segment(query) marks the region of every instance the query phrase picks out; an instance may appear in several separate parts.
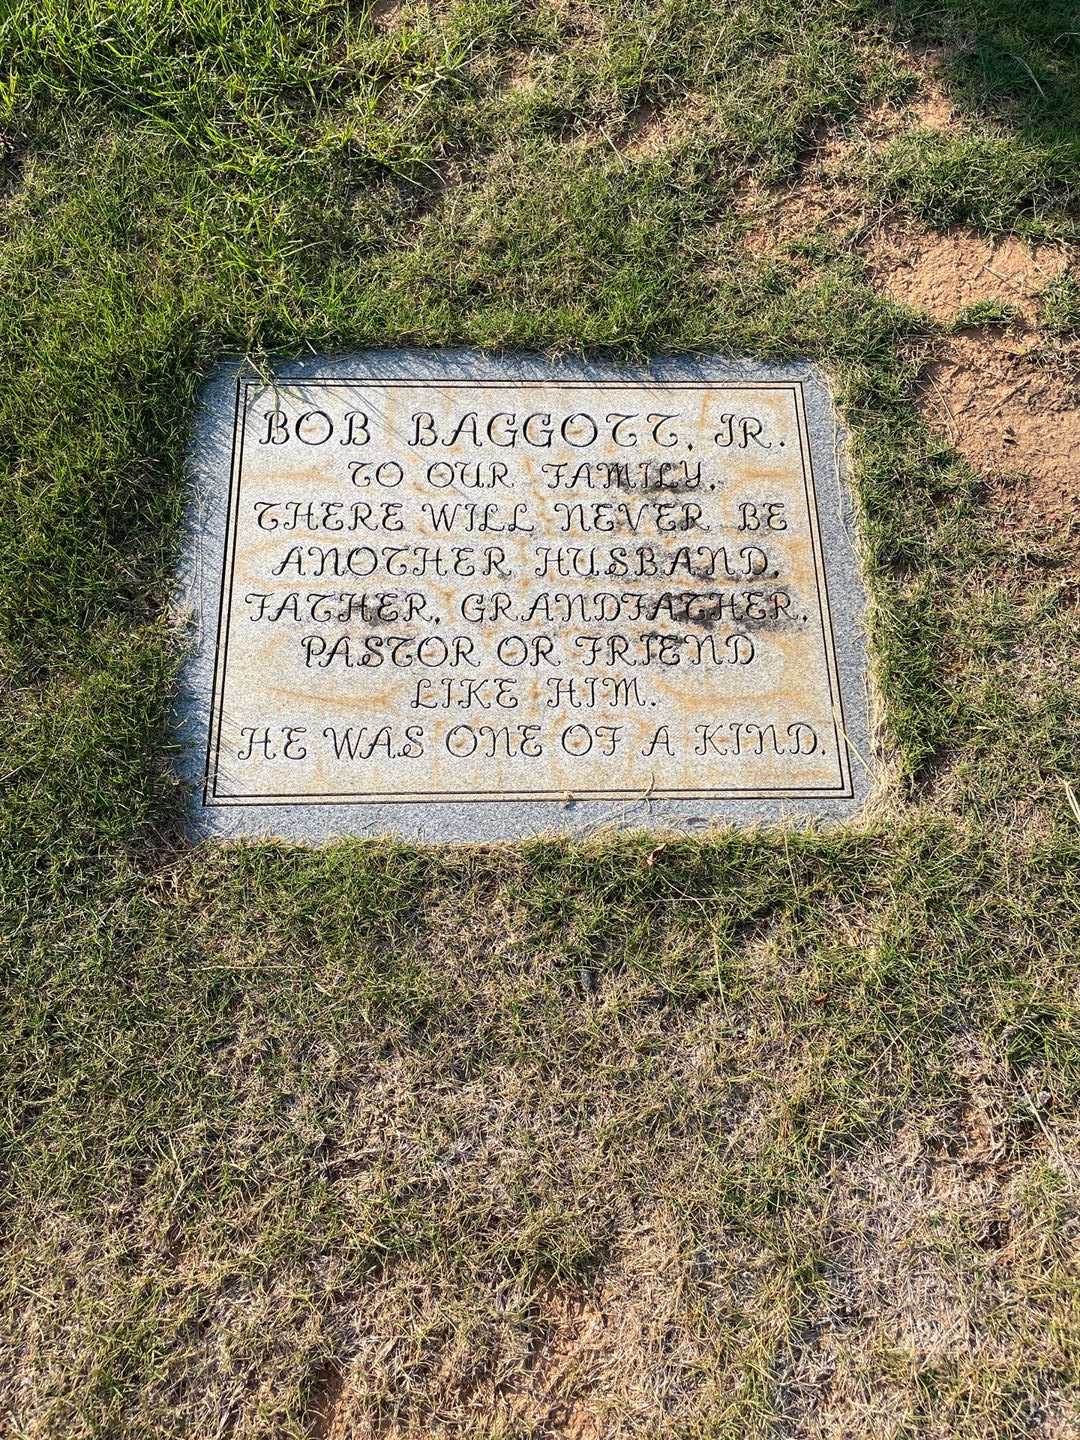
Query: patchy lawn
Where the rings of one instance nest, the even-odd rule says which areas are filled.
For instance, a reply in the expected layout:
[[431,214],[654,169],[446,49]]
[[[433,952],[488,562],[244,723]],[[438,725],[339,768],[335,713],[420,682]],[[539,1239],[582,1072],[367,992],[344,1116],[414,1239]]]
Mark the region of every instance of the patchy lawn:
[[[0,1274],[0,1429],[17,1437],[576,1437],[791,1437],[1064,1440],[1080,1435],[1079,735],[1080,472],[1076,459],[1080,342],[1080,35],[1071,3],[728,3],[364,4],[335,0],[10,0],[0,11],[0,570],[3,1264]],[[376,844],[187,846],[180,833],[167,716],[183,638],[169,621],[187,431],[200,378],[226,353],[271,356],[405,342],[643,355],[697,349],[817,360],[834,382],[863,520],[882,792],[859,824],[825,831],[623,837],[442,850]]]

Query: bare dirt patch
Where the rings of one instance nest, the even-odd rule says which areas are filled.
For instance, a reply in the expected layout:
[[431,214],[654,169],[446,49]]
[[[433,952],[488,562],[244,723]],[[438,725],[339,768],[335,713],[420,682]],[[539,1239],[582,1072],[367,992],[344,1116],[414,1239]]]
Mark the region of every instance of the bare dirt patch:
[[925,93],[912,102],[903,113],[910,122],[910,128],[923,130],[943,132],[955,127],[957,123],[956,111],[952,101],[945,93],[939,90]]
[[528,1369],[507,1384],[502,1398],[506,1411],[518,1424],[577,1440],[601,1440],[603,1419],[596,1398],[598,1372],[619,1342],[610,1317],[586,1296],[566,1294],[553,1290],[539,1299],[543,1327],[542,1336]]
[[553,0],[552,8],[566,32],[574,38],[591,44],[603,37],[605,29],[602,18],[585,0]]
[[987,479],[989,504],[998,512],[1007,532],[1062,545],[1071,557],[1080,554],[1080,345],[1047,352],[1034,334],[1011,330],[1000,333],[966,331],[944,340],[925,371],[920,406],[925,417]]
[[969,327],[937,342],[923,374],[919,403],[923,415],[987,481],[987,499],[1004,533],[1017,539],[1062,547],[1069,557],[1080,551],[1080,347],[1064,343],[1046,344],[1035,331],[1041,292],[1068,268],[1070,255],[1064,246],[1035,245],[1016,237],[988,237],[961,227],[942,233],[924,233],[908,226],[881,230],[868,242],[867,254],[872,283],[885,294],[946,324],[981,306],[1005,307],[1020,319],[1006,329]]
[[707,107],[701,96],[689,95],[681,98],[678,104],[664,107],[650,100],[643,101],[628,114],[620,129],[613,138],[616,149],[631,159],[649,159],[660,155],[684,141],[691,135],[696,125],[703,121],[707,113]]
[[387,31],[395,28],[398,23],[406,0],[372,0],[367,9],[367,18],[374,28],[381,31]]
[[820,228],[839,235],[870,230],[881,218],[871,203],[861,176],[869,158],[899,134],[921,130],[942,131],[959,128],[958,114],[938,75],[940,56],[934,51],[904,54],[904,59],[918,78],[918,89],[909,102],[898,105],[875,105],[846,126],[826,122],[819,126],[794,179],[777,185],[760,185],[751,179],[737,197],[737,208],[750,222],[744,241],[752,254],[760,255]]
[[855,127],[822,126],[794,181],[778,186],[746,185],[736,203],[749,222],[744,241],[751,253],[761,256],[819,229],[857,244],[866,258],[870,279],[876,290],[945,324],[962,322],[965,312],[988,306],[1017,320],[1009,329],[969,328],[936,343],[922,376],[921,413],[985,479],[991,509],[1006,534],[1080,555],[1080,346],[1043,343],[1035,332],[1042,293],[1070,267],[1071,249],[1058,245],[1035,245],[1015,236],[989,237],[961,226],[944,233],[927,232],[908,222],[896,223],[872,209],[864,172],[875,151],[899,134],[920,130],[949,130],[963,125],[940,78],[941,55],[929,50],[905,57],[919,78],[918,91],[907,105],[878,107],[865,113]]
[[653,101],[643,101],[627,117],[620,140],[622,148],[632,155],[648,155],[656,153],[664,148],[665,139],[664,135],[665,127],[662,113]]
[[767,186],[750,179],[736,197],[736,209],[749,221],[743,242],[752,255],[761,256],[821,227],[838,234],[867,226],[873,219],[864,190],[855,183],[851,168],[858,141],[835,126],[822,126],[794,181]]
[[525,93],[535,89],[538,83],[534,68],[535,55],[532,50],[515,46],[507,52],[502,79],[502,88],[510,92]]
[[946,131],[959,126],[956,108],[942,80],[942,68],[944,61],[944,51],[933,46],[909,52],[907,57],[919,78],[918,92],[901,111],[899,116],[900,128]]
[[968,306],[997,302],[1011,307],[1031,322],[1037,318],[1038,298],[1047,285],[1067,268],[1069,258],[1062,247],[1033,245],[1013,236],[989,237],[961,227],[942,233],[928,233],[905,227],[886,230],[875,236],[868,249],[868,262],[875,285],[895,300],[926,312],[934,319],[948,321]]

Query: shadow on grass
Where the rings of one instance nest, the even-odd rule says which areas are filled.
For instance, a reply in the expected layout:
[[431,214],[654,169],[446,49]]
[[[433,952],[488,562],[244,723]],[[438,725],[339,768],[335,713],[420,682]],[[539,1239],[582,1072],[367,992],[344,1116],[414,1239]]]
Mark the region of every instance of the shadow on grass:
[[1033,145],[1051,149],[1057,168],[1074,171],[1080,163],[1080,10],[1072,0],[943,0],[892,0],[885,12],[910,44],[942,50],[943,77],[959,97],[977,104]]

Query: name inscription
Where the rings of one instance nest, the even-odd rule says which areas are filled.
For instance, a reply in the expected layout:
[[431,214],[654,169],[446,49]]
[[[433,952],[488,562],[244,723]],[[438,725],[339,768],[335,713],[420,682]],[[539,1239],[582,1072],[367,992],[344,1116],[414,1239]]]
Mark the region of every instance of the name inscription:
[[304,380],[274,386],[248,379],[238,383],[229,507],[206,769],[206,805],[652,797],[844,797],[852,794],[805,412],[799,382]]

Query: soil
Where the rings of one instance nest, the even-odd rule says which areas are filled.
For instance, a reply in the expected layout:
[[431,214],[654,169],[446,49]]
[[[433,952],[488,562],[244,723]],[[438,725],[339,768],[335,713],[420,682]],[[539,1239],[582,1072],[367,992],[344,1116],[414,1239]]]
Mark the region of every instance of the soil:
[[626,152],[636,155],[647,155],[656,153],[664,148],[666,140],[662,113],[653,102],[643,101],[627,117],[623,133],[620,139],[620,145]]
[[922,377],[919,402],[923,415],[985,479],[989,506],[1005,535],[1025,546],[1031,541],[1060,550],[1071,564],[1080,554],[1080,345],[1044,341],[1036,331],[1041,291],[1067,268],[1070,257],[1064,246],[1035,246],[1017,237],[988,237],[961,227],[932,235],[907,226],[884,229],[871,238],[866,251],[872,283],[882,292],[944,324],[956,323],[973,305],[1004,305],[1020,319],[1003,329],[995,326],[970,327],[937,341]]
[[988,501],[1008,535],[1061,547],[1070,562],[1080,558],[1080,410],[1076,397],[1080,378],[1080,346],[1074,344],[1049,353],[1032,332],[964,331],[944,341],[925,370],[919,404],[926,418],[986,479]]
[[688,138],[705,113],[706,108],[701,97],[691,94],[684,97],[677,106],[661,107],[651,101],[643,101],[627,116],[620,133],[616,134],[613,143],[621,153],[633,159],[648,159],[659,155]]
[[[652,1413],[658,1384],[673,1414],[694,1390],[695,1358],[692,1340],[672,1346],[671,1334],[677,1332],[679,1247],[668,1218],[656,1215],[630,1235],[620,1257],[593,1293],[548,1281],[524,1293],[510,1287],[476,1331],[451,1336],[420,1354],[413,1337],[436,1334],[427,1319],[449,1303],[445,1297],[437,1303],[416,1275],[406,1306],[398,1308],[409,1287],[386,1294],[393,1313],[380,1313],[380,1304],[366,1305],[361,1321],[372,1342],[344,1372],[323,1377],[316,1409],[317,1440],[416,1440],[436,1434],[465,1435],[482,1422],[510,1435],[542,1435],[565,1440],[602,1440],[633,1418]],[[397,1385],[418,1359],[427,1399],[397,1421],[377,1423],[371,1396],[384,1386]]]
[[860,165],[899,134],[919,130],[942,131],[957,127],[956,110],[937,74],[940,58],[935,51],[909,53],[903,57],[918,77],[918,92],[907,104],[874,106],[845,128],[831,123],[819,127],[795,180],[770,187],[748,182],[737,201],[739,210],[750,222],[744,241],[751,254],[761,255],[806,233],[823,227],[836,234],[863,233],[882,219],[869,205],[864,187],[857,182]]
[[762,256],[822,227],[840,235],[856,227],[863,228],[873,219],[866,207],[866,196],[847,176],[856,141],[831,125],[820,130],[794,181],[768,186],[750,180],[736,198],[736,208],[749,221],[743,243],[753,256]]
[[774,187],[746,185],[738,203],[749,222],[744,244],[758,257],[820,228],[857,244],[865,257],[871,284],[882,293],[946,326],[961,324],[972,307],[989,305],[1014,318],[1008,328],[990,324],[963,329],[934,343],[921,379],[919,405],[924,416],[984,478],[989,511],[1009,540],[1026,549],[1032,543],[1055,550],[1071,567],[1080,557],[1080,345],[1042,339],[1036,331],[1041,293],[1076,258],[1065,245],[1035,245],[1016,237],[989,237],[963,227],[932,234],[910,222],[898,223],[871,211],[865,187],[857,183],[860,167],[896,135],[916,130],[949,130],[962,125],[939,77],[939,56],[929,51],[906,57],[919,78],[919,92],[907,106],[875,108],[845,130],[832,126],[821,129],[795,181]]
[[368,10],[368,19],[377,30],[391,30],[397,25],[400,14],[403,8],[404,0],[372,0]]
[[877,287],[896,301],[924,311],[936,320],[950,322],[964,308],[993,301],[1008,305],[1031,323],[1037,319],[1039,295],[1067,267],[1068,257],[1063,247],[1032,245],[1015,237],[990,237],[959,227],[944,233],[928,233],[907,226],[888,228],[875,235],[866,249],[871,276]]
[[[462,1356],[446,1355],[439,1366],[438,1387],[443,1393],[439,1414],[446,1428],[437,1433],[467,1433],[471,1423],[501,1421],[509,1433],[543,1434],[565,1440],[601,1440],[605,1432],[605,1396],[610,1393],[602,1380],[622,1365],[624,1340],[619,1327],[592,1299],[551,1289],[535,1295],[531,1308],[540,1313],[530,1321],[530,1331],[539,1337],[520,1351],[513,1345],[460,1374]],[[318,1440],[418,1440],[433,1433],[433,1418],[417,1416],[387,1425],[374,1422],[368,1404],[357,1405],[347,1378],[335,1380],[319,1410]]]

